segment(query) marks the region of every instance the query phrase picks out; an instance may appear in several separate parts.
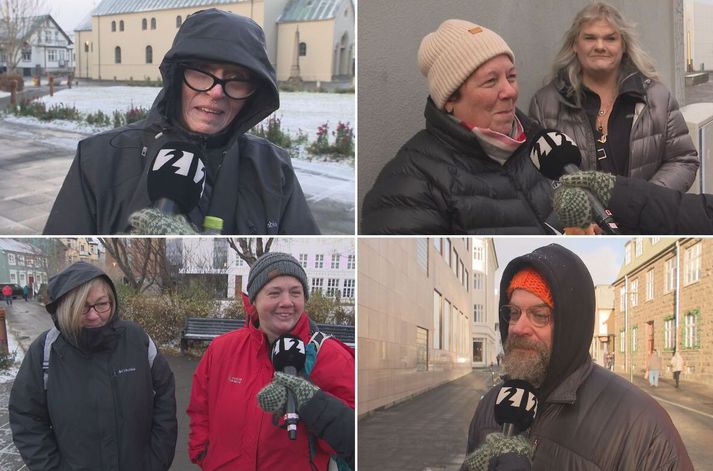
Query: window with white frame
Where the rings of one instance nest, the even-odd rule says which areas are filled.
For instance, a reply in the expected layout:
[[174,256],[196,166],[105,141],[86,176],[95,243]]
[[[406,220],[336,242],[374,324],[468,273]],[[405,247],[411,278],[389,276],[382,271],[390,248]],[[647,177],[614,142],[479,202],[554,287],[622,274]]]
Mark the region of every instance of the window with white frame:
[[632,256],[632,245],[636,242],[630,242],[626,244],[625,249],[625,264],[629,264],[631,262]]
[[473,286],[475,290],[482,290],[483,288],[484,275],[483,274],[478,272],[474,272],[473,275],[473,279],[474,283]]
[[335,297],[339,290],[339,279],[335,278],[329,278],[327,284],[327,290],[326,295],[329,297]]
[[347,268],[348,269],[352,270],[355,269],[355,255],[351,254],[353,255],[348,255]]
[[431,239],[433,243],[433,245],[435,249],[439,254],[442,253],[442,239],[437,237]]
[[33,267],[34,265],[34,259],[32,257],[28,256],[27,255],[26,261],[26,265],[29,267]]
[[238,267],[242,267],[245,265],[245,261],[239,256],[237,257],[236,258],[236,266]]
[[24,286],[27,282],[26,273],[25,271],[20,271],[19,274],[19,280],[20,286]]
[[19,265],[25,266],[25,259],[24,255],[20,254],[17,255],[18,265]]
[[22,50],[22,61],[28,62],[26,61],[31,61],[31,58],[32,52],[31,48],[27,48]]
[[699,310],[692,310],[687,313],[684,318],[684,340],[683,344],[684,348],[698,348],[700,345],[698,328],[699,322]]
[[308,258],[308,254],[304,253],[300,253],[299,256],[299,262],[302,267],[302,268],[306,269],[307,268]]
[[451,303],[446,299],[444,299],[443,312],[443,350],[450,350],[450,334],[451,312]]
[[55,62],[57,61],[57,50],[53,49],[48,49],[48,61]]
[[701,254],[701,243],[698,243],[686,249],[684,255],[684,285],[687,285],[696,282],[700,280]]
[[422,239],[416,239],[416,261],[418,265],[424,272],[428,273],[428,240],[424,238]]
[[642,255],[643,251],[643,238],[639,237],[635,239],[636,248],[635,249],[636,253],[636,257],[638,257]]
[[332,254],[331,259],[331,269],[339,269],[340,255],[338,254]]
[[630,283],[630,287],[631,293],[630,291],[631,301],[631,306],[634,307],[638,305],[638,278],[636,279],[631,281]]
[[675,321],[674,317],[669,317],[664,319],[664,350],[673,350],[675,347]]
[[661,240],[661,237],[650,237],[650,241],[651,245],[655,245],[657,243]]
[[450,266],[451,266],[452,261],[452,257],[451,242],[449,238],[444,239],[443,255],[449,267]]
[[441,349],[441,324],[442,320],[441,301],[442,298],[440,293],[434,290],[433,303],[433,339],[432,343],[434,349]]
[[676,283],[676,257],[670,259],[665,262],[665,287],[664,292],[666,293],[670,292],[675,289]]
[[8,264],[11,265],[16,265],[16,259],[15,254],[11,253],[8,253],[7,258],[8,256]]
[[17,271],[15,270],[10,270],[10,282],[13,283],[17,283]]
[[650,269],[646,274],[646,300],[648,301],[653,300],[654,296],[654,269]]
[[323,268],[324,264],[324,255],[322,254],[318,254],[316,255],[315,256],[315,264],[314,268],[319,269]]
[[352,299],[354,298],[354,294],[355,280],[353,279],[344,279],[342,295],[343,298],[348,299]]
[[322,292],[323,286],[323,278],[312,278],[311,289],[311,293]]
[[483,254],[483,247],[479,246],[475,246],[477,247],[474,247],[474,260],[478,261],[482,261],[484,259]]
[[638,328],[639,327],[635,326],[632,329],[632,340],[631,351],[636,353],[637,349],[637,338]]
[[454,274],[460,279],[459,270],[460,265],[459,264],[459,259],[457,251],[453,248],[453,259],[451,263],[451,267]]
[[483,322],[483,318],[484,308],[482,304],[474,304],[474,322],[478,323],[482,323]]

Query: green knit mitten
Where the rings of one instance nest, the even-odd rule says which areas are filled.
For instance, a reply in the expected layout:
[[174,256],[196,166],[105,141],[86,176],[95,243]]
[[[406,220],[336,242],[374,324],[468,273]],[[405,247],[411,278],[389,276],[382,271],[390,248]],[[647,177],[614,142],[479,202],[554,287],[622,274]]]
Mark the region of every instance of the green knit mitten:
[[563,226],[566,227],[579,227],[584,228],[589,226],[594,219],[592,213],[590,202],[585,192],[580,188],[561,185],[555,190],[553,200],[553,208]]
[[129,223],[132,228],[129,234],[138,235],[196,235],[197,231],[194,228],[183,215],[177,215],[169,216],[164,214],[159,210],[155,208],[144,208],[129,215]]
[[260,407],[267,412],[279,412],[285,409],[287,397],[287,389],[293,392],[298,410],[308,401],[312,398],[319,388],[308,381],[298,377],[280,372],[276,372],[273,381],[258,392],[257,396]]
[[528,439],[522,435],[518,435],[513,437],[508,437],[499,432],[487,434],[484,443],[472,453],[466,457],[461,470],[465,469],[469,471],[484,471],[488,469],[491,460],[495,457],[510,453],[521,455],[529,459],[533,451],[532,445]]
[[572,188],[576,187],[586,189],[593,193],[604,207],[608,206],[614,187],[616,178],[613,174],[595,171],[582,171],[577,173],[561,176],[560,181],[563,186]]

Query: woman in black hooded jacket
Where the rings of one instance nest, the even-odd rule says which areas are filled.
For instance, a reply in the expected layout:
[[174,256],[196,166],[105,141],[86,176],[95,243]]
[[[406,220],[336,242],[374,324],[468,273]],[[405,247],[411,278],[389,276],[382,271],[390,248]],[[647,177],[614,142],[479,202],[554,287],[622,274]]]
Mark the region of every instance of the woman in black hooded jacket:
[[34,471],[67,470],[168,471],[174,457],[177,429],[174,377],[167,362],[141,327],[132,322],[120,320],[116,294],[113,283],[101,270],[86,262],[77,262],[49,280],[49,301],[46,307],[56,326],[36,338],[26,354],[12,388],[9,404],[9,418],[14,442],[28,468]]
[[[161,195],[190,208],[181,211],[198,232],[203,229],[206,215],[223,219],[222,234],[319,234],[318,230],[286,151],[264,139],[249,135],[247,131],[279,108],[279,99],[275,72],[267,57],[263,30],[252,19],[216,9],[208,9],[191,14],[182,25],[160,66],[164,85],[145,120],[88,138],[79,143],[76,156],[54,204],[44,230],[44,234],[111,234],[131,232],[130,216],[154,205]],[[201,190],[200,177],[203,172],[192,160],[192,170],[200,197],[197,203],[188,188],[195,189],[188,176],[160,180],[155,163],[160,152],[169,153],[175,149],[186,149],[201,156],[205,169],[205,184]],[[188,71],[210,72],[204,65],[232,66],[242,68],[246,75],[214,77],[223,81],[205,85],[190,80]],[[135,233],[163,234],[172,233],[191,233],[191,229],[179,232],[171,224],[171,217],[167,219],[165,226],[152,229],[132,227]],[[252,87],[252,91],[230,96],[225,80],[241,79]],[[202,108],[202,120],[221,122],[215,126],[196,126],[189,116]],[[186,94],[200,96],[200,106],[187,109]],[[241,105],[234,119],[224,122],[230,107]]]

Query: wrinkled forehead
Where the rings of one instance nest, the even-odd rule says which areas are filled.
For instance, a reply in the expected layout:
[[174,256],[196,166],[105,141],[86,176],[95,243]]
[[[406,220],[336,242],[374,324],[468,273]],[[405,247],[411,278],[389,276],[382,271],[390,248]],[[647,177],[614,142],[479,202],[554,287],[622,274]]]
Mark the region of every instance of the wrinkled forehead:
[[192,60],[185,63],[190,67],[205,71],[215,75],[222,75],[223,77],[230,76],[247,79],[252,77],[251,71],[247,68],[237,64],[227,63],[220,63],[197,60]]

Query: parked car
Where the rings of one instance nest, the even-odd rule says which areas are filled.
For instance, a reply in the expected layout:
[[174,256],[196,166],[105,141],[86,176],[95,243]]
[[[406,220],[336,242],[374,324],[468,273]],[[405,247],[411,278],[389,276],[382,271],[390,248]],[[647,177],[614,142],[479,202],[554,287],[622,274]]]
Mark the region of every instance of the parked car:
[[[13,299],[19,298],[23,298],[23,289],[19,284],[11,283],[0,283],[0,292],[4,286],[9,285],[12,287],[12,293]],[[5,298],[0,298],[0,300],[3,299]]]

